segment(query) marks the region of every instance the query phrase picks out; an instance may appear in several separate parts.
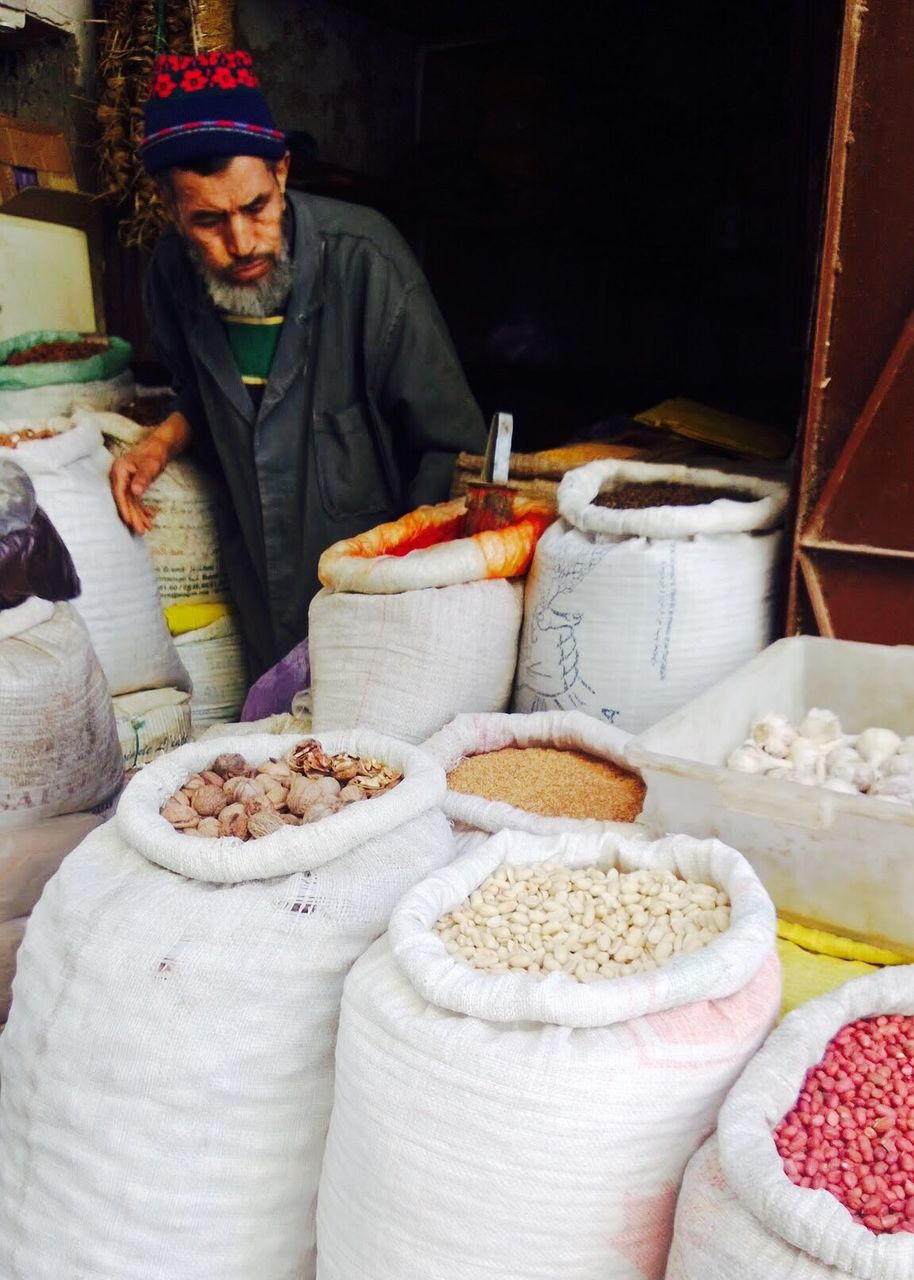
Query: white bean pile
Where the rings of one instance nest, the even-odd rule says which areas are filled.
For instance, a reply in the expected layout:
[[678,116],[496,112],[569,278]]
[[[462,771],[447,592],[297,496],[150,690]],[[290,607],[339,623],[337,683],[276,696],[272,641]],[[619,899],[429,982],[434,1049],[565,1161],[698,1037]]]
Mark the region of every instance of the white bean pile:
[[657,969],[678,955],[697,951],[726,931],[731,920],[728,895],[711,885],[688,881],[666,871],[574,868],[548,863],[529,866],[502,865],[457,909],[440,918],[433,927],[452,956],[475,968],[492,974],[524,969],[530,975],[547,975],[558,970],[583,983]]

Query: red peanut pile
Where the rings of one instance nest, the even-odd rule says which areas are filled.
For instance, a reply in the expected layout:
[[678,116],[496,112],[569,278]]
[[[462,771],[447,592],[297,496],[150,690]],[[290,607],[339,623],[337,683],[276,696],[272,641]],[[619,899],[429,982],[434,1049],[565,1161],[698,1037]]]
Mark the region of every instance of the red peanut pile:
[[795,1107],[783,1118],[773,1135],[787,1175],[797,1186],[827,1190],[844,1204],[855,1220],[876,1233],[914,1232],[914,1017],[896,1014],[861,1019],[845,1026],[830,1043],[821,1062],[809,1071]]

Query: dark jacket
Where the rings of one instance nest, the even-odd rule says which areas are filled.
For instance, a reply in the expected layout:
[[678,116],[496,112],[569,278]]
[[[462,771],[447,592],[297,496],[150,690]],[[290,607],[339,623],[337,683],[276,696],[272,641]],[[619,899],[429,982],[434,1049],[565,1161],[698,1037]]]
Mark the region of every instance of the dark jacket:
[[203,461],[223,472],[230,501],[219,515],[222,550],[246,639],[252,678],[275,663],[307,634],[308,605],[319,586],[316,573],[320,553],[332,543],[399,515],[417,504],[445,499],[454,452],[484,449],[484,422],[465,380],[444,323],[419,266],[398,233],[376,211],[289,192],[289,218],[295,274],[284,326],[258,413],[238,373],[221,320],[176,233],[165,234],[157,246],[146,277],[145,303],[154,338],[178,394],[176,404],[191,424],[195,448]]

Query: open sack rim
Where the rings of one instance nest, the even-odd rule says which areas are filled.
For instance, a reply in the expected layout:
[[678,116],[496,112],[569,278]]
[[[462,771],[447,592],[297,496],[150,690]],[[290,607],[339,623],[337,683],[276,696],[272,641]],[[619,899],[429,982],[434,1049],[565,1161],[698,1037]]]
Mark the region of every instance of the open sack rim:
[[[148,765],[128,783],[115,816],[124,840],[151,862],[192,880],[226,884],[284,876],[320,867],[377,837],[386,835],[441,804],[447,783],[441,766],[419,748],[368,730],[314,734],[250,735],[208,739],[182,747]],[[355,803],[314,824],[282,830],[256,840],[242,841],[235,837],[192,838],[176,830],[158,811],[191,773],[204,769],[221,754],[237,752],[252,763],[281,757],[308,736],[313,736],[329,755],[346,752],[383,760],[404,773],[402,782],[384,795]]]
[[[398,903],[389,926],[390,947],[400,967],[417,992],[432,1005],[495,1023],[510,1023],[519,1019],[576,1028],[598,1028],[697,1002],[728,998],[746,986],[775,951],[775,909],[754,871],[741,854],[718,841],[679,835],[646,842],[609,833],[597,838],[583,835],[537,836],[504,830],[414,888]],[[522,865],[555,860],[567,866],[616,865],[623,871],[651,868],[676,870],[695,853],[708,862],[707,876],[727,891],[731,899],[731,923],[726,933],[699,951],[681,956],[656,971],[583,984],[560,972],[534,978],[522,973],[485,974],[451,956],[432,926],[443,915],[456,908],[503,862]]]
[[[517,519],[504,529],[486,531],[394,555],[381,548],[399,545],[397,530],[405,536],[407,521],[422,512],[425,529],[449,524],[466,512],[465,496],[439,504],[421,507],[400,520],[384,523],[360,536],[336,542],[321,555],[318,571],[320,582],[330,592],[354,592],[362,594],[394,594],[418,589],[454,586],[482,580],[509,580],[525,573],[542,532],[555,518],[550,507],[519,494],[513,500]],[[504,547],[509,539],[517,544],[508,560],[510,572],[493,571],[492,566],[504,561]],[[377,545],[378,554],[360,554],[358,549]]]
[[[679,539],[704,534],[760,533],[770,531],[783,521],[789,497],[788,487],[779,482],[683,465],[610,460],[589,463],[566,474],[559,487],[557,498],[558,509],[563,521],[585,533],[647,537],[659,539]],[[710,488],[743,489],[756,497],[753,501],[738,501],[722,498],[703,504],[685,507],[653,507],[620,510],[594,506],[595,498],[613,483],[666,481]]]
[[788,1178],[772,1132],[794,1105],[808,1070],[819,1063],[830,1040],[849,1022],[884,1013],[914,1014],[914,965],[887,968],[858,978],[792,1011],[776,1028],[743,1073],[723,1105],[718,1122],[719,1161],[729,1186],[745,1209],[792,1246],[858,1280],[909,1280],[914,1274],[914,1234],[876,1234],[852,1219],[846,1207],[826,1190],[797,1187]]
[[[536,747],[584,751],[632,772],[624,753],[632,734],[577,710],[555,710],[530,713],[463,713],[421,745],[443,766],[446,775],[466,758],[512,747]],[[541,815],[504,802],[449,789],[444,800],[444,811],[449,819],[494,834],[507,829],[538,835],[560,835],[564,833],[599,834],[609,832],[633,835],[632,824],[592,818],[574,819]],[[483,750],[470,750],[479,745],[479,727],[482,720],[487,732]]]

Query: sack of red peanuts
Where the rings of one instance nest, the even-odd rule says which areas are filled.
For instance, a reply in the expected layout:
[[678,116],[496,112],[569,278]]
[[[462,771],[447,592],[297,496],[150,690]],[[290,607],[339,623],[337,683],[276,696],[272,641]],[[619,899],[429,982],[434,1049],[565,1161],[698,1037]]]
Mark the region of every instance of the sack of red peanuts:
[[666,1280],[853,1280],[909,1280],[914,1274],[914,965],[869,974],[795,1010],[778,1027],[732,1089],[720,1113],[717,1134],[692,1158],[682,1185]]
[[90,835],[65,861],[32,914],[20,953],[10,1020],[0,1042],[0,1276],[119,1280],[314,1280],[316,1191],[332,1097],[336,1030],[343,979],[352,963],[384,930],[402,893],[453,856],[453,839],[440,807],[446,785],[441,767],[417,749],[371,733],[347,733],[302,744],[297,737],[255,735],[204,742],[181,748],[147,766],[127,787],[114,820]]

